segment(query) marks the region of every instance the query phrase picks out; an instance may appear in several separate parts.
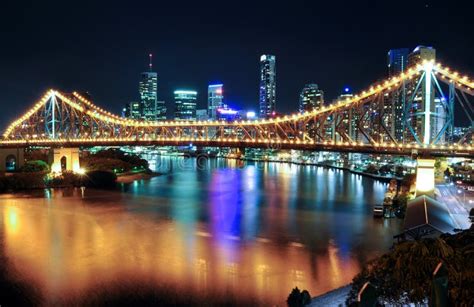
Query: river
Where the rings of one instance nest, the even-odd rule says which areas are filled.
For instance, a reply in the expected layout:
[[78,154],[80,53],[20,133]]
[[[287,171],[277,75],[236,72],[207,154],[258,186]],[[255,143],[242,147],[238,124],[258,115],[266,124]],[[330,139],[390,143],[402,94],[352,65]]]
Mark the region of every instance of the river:
[[3,273],[8,280],[25,286],[25,296],[29,301],[45,305],[74,303],[85,304],[108,303],[132,297],[137,293],[145,300],[158,297],[167,303],[224,303],[273,305],[286,306],[285,299],[294,286],[307,290],[314,296],[349,283],[367,261],[388,250],[400,228],[400,221],[372,218],[372,205],[382,202],[386,184],[344,171],[311,166],[302,166],[287,164],[246,162],[218,159],[203,160],[159,157],[152,160],[151,166],[165,175],[118,186],[111,191],[64,189],[0,195],[0,255],[3,260]]

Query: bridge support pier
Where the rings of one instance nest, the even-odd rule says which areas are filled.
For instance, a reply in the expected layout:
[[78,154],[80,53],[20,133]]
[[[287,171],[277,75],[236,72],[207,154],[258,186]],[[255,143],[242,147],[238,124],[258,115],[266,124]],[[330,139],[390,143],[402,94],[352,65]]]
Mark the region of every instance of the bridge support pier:
[[416,178],[416,197],[423,195],[428,195],[426,196],[434,197],[435,182],[435,159],[423,159],[419,158],[417,159]]
[[0,149],[0,172],[11,171],[15,171],[22,167],[24,164],[24,148],[4,148]]
[[51,171],[59,173],[63,171],[67,171],[80,172],[81,170],[79,160],[79,148],[55,148],[53,151],[53,162],[51,167]]

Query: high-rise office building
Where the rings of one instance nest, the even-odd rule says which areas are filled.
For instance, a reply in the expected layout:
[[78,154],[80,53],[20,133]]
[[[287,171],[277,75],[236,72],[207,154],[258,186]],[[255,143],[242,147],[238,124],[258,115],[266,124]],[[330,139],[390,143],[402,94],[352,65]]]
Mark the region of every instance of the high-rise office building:
[[147,120],[159,120],[166,119],[166,107],[164,101],[157,101],[157,73],[153,72],[152,65],[152,53],[150,56],[149,71],[141,73],[141,79],[139,83],[139,89],[141,109],[141,115],[142,119]]
[[[405,106],[401,92],[398,91],[384,96],[384,114],[383,123],[388,130],[395,138],[399,142],[403,141],[405,128],[404,115]],[[398,49],[392,49],[388,51],[387,58],[388,75],[390,79],[406,71],[408,64],[409,48],[400,48]],[[383,141],[389,141],[388,135]]]
[[275,114],[276,104],[276,59],[274,55],[262,55],[260,58],[260,94],[259,98],[260,110],[260,118],[267,118],[272,116]]
[[405,71],[408,63],[408,59],[409,49],[407,48],[401,48],[397,49],[392,49],[388,51],[387,58],[388,75],[391,77],[395,76]]
[[436,51],[437,50],[432,47],[422,46],[417,46],[408,56],[408,66],[410,66],[422,63],[424,61],[435,61],[436,59]]
[[208,86],[208,117],[213,120],[217,118],[217,109],[223,107],[223,84],[212,84]]
[[167,110],[166,106],[165,101],[159,100],[157,100],[156,115],[156,120],[166,120],[166,114]]
[[209,119],[208,112],[208,110],[206,109],[197,109],[196,112],[196,120],[198,120],[205,121]]
[[142,117],[142,110],[141,108],[142,106],[140,102],[135,101],[129,103],[129,116],[127,117],[134,119],[141,119]]
[[133,119],[140,119],[142,118],[141,114],[142,114],[141,108],[141,104],[138,102],[131,102],[126,104],[122,110],[122,117]]
[[196,108],[197,92],[190,90],[174,90],[175,110],[175,119],[180,120],[196,120]]
[[129,118],[130,116],[130,104],[125,104],[122,110],[121,115],[121,116],[125,118]]
[[319,110],[323,104],[324,99],[324,95],[323,91],[319,89],[317,84],[306,84],[302,90],[300,94],[299,109],[301,113],[314,110]]

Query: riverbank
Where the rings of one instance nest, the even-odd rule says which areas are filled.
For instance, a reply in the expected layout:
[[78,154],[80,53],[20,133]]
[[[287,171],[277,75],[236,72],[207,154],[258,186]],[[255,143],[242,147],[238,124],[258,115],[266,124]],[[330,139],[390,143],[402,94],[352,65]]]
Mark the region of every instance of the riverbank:
[[370,173],[365,172],[349,168],[349,167],[340,166],[322,163],[306,162],[290,161],[280,160],[276,160],[272,159],[266,160],[252,158],[232,157],[223,157],[226,159],[231,159],[244,161],[259,162],[283,163],[298,165],[307,166],[314,166],[328,168],[341,170],[348,171],[355,174],[368,177],[379,181],[387,183],[394,179],[398,180],[402,180],[404,178],[393,176],[386,176]]

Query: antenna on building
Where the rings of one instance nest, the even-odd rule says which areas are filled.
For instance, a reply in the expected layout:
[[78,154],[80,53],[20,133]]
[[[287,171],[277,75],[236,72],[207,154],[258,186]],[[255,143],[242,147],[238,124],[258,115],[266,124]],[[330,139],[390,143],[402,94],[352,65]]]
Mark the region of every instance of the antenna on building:
[[149,69],[151,73],[152,71],[152,58],[153,56],[151,52],[149,55]]

